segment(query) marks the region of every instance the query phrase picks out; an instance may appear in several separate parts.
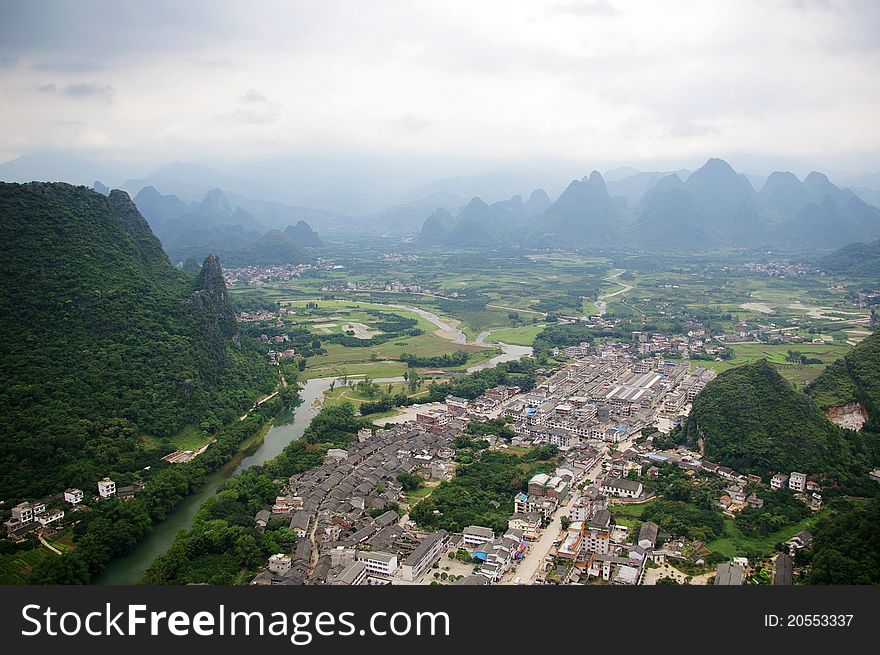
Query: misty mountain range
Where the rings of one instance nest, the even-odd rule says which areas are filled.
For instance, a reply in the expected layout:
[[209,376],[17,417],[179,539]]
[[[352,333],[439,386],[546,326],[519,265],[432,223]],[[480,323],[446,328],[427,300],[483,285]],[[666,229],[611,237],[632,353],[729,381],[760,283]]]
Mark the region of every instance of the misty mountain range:
[[[271,227],[279,222],[297,219],[295,208],[277,207],[275,203],[257,203],[250,205],[258,208],[259,218],[239,204],[233,205],[222,190],[214,189],[206,193],[202,201],[197,203],[186,203],[174,194],[163,195],[152,186],[145,186],[134,196],[134,202],[173,261],[183,261],[191,257],[198,260],[208,253],[219,253],[226,265],[269,265],[306,262],[313,258],[305,249],[320,247],[321,242],[316,232],[303,220],[288,224],[284,231]],[[94,184],[96,191],[100,183]]]
[[[312,227],[331,238],[335,235],[370,234],[396,238],[412,236],[423,245],[494,247],[557,248],[627,247],[671,249],[767,246],[788,249],[832,249],[855,241],[869,241],[879,238],[880,175],[863,175],[852,180],[865,186],[841,188],[816,171],[801,180],[790,172],[775,172],[768,177],[740,174],[721,159],[711,159],[697,170],[650,171],[622,168],[574,180],[554,199],[542,189],[537,189],[526,198],[511,193],[508,200],[483,202],[524,186],[526,178],[507,171],[438,180],[398,196],[398,203],[374,212],[356,216],[279,201],[270,184],[227,175],[197,165],[175,162],[120,186],[131,195],[175,262],[212,251],[223,253],[235,261],[260,241],[281,256],[286,252],[298,262],[318,245],[305,230],[293,229],[301,223],[317,238]],[[89,173],[111,174],[108,169],[70,156],[31,155],[0,165],[0,180],[56,179],[76,168],[75,182]],[[92,186],[105,195],[111,186],[96,181]],[[313,199],[329,191],[313,191]]]
[[[555,202],[535,212],[526,211],[519,197],[489,205],[474,197],[458,214],[440,208],[427,217],[417,239],[427,245],[459,245],[499,246],[516,244],[528,248],[566,249],[600,247],[623,247],[679,249],[733,248],[766,246],[800,250],[837,248],[849,243],[880,238],[880,209],[859,198],[853,191],[838,188],[822,173],[812,172],[802,181],[790,172],[773,172],[757,192],[749,179],[722,160],[714,158],[686,177],[678,173],[648,177],[640,173],[618,182],[617,188],[633,192],[629,197],[612,195],[602,175],[596,171],[579,180],[573,180]],[[620,185],[634,177],[646,188],[635,207],[631,204],[638,194],[637,184]]]

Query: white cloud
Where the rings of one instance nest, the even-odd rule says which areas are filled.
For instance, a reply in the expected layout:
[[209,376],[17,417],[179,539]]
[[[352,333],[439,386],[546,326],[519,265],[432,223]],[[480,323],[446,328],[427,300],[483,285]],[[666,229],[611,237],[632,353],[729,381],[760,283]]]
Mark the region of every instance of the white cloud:
[[213,158],[241,159],[290,156],[306,152],[361,153],[418,158],[492,158],[499,160],[547,157],[630,162],[714,154],[733,150],[789,156],[880,152],[880,124],[873,118],[880,103],[878,5],[861,2],[717,1],[560,0],[542,10],[528,0],[474,0],[468,3],[331,1],[322,3],[275,1],[254,12],[252,3],[230,3],[219,13],[212,3],[129,3],[59,4],[11,3],[0,34],[0,152],[42,147],[89,147],[157,160]]

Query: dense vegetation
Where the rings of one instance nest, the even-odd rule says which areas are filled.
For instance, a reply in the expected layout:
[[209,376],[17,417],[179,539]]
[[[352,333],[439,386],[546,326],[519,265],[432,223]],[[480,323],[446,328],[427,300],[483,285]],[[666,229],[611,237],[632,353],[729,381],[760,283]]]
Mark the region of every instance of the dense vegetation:
[[538,366],[534,359],[524,358],[517,361],[504,362],[490,368],[480,370],[464,376],[442,383],[433,382],[429,386],[428,402],[442,402],[448,394],[474,400],[488,389],[501,385],[519,386],[523,391],[529,391],[535,386]]
[[722,534],[724,528],[722,515],[719,510],[698,506],[687,502],[672,500],[657,500],[646,504],[641,516],[642,520],[648,520],[657,523],[662,531],[681,537],[695,539],[706,542],[718,537]]
[[458,350],[453,353],[445,353],[441,355],[431,356],[419,356],[407,353],[400,354],[399,359],[407,364],[408,368],[449,368],[466,364],[469,358],[469,352],[462,350]]
[[241,444],[261,431],[267,422],[280,411],[296,402],[296,397],[292,391],[285,390],[277,397],[259,406],[243,421],[234,421],[220,429],[213,444],[200,456],[186,463],[159,467],[151,476],[147,485],[134,499],[126,501],[114,498],[94,504],[90,509],[76,514],[78,521],[74,527],[75,549],[72,553],[43,560],[33,571],[30,582],[37,584],[86,583],[95,575],[101,574],[111,559],[132,549],[149,529],[151,524],[165,518],[184,497],[198,488],[207,474],[219,468],[238,452]]
[[706,459],[734,468],[740,473],[752,473],[767,477],[777,472],[803,471],[813,476],[842,480],[857,475],[869,465],[870,456],[862,440],[854,433],[846,433],[826,419],[809,396],[799,392],[789,383],[765,359],[753,364],[742,365],[724,372],[698,395],[682,435],[693,445],[704,442]]
[[869,243],[856,242],[843,247],[820,260],[819,264],[825,271],[856,277],[862,277],[875,279],[880,278],[880,240]]
[[822,410],[854,402],[863,404],[869,413],[869,419],[862,429],[880,435],[880,362],[880,332],[875,332],[857,345],[846,355],[832,364],[808,387],[807,392]]
[[782,489],[773,491],[762,487],[754,489],[758,496],[763,499],[764,504],[760,509],[749,505],[736,516],[736,525],[745,536],[762,536],[767,535],[789,525],[795,524],[809,516],[811,512],[803,502],[795,497],[793,492],[787,489]]
[[259,394],[271,390],[276,378],[249,340],[238,338],[217,258],[209,258],[196,279],[171,266],[159,243],[126,194],[115,190],[107,197],[87,189],[64,184],[33,183],[21,185],[0,183],[0,276],[0,380],[0,498],[32,497],[74,486],[93,491],[96,480],[109,474],[122,482],[173,449],[168,439],[187,425],[212,433],[241,414]]
[[814,532],[814,544],[811,560],[812,568],[809,580],[810,584],[880,584],[880,497],[875,497],[869,501],[843,508],[820,520]]
[[265,563],[266,557],[272,553],[289,551],[296,538],[289,529],[289,518],[271,520],[262,534],[255,529],[254,514],[266,506],[279,490],[273,481],[304,472],[321,464],[327,450],[332,447],[343,447],[357,439],[357,430],[370,424],[356,417],[353,406],[349,403],[322,408],[311,422],[301,439],[291,442],[277,458],[262,467],[253,467],[226,482],[216,495],[206,501],[199,510],[191,529],[180,533],[170,548],[152,564],[145,575],[145,581],[154,584],[180,584],[195,583],[228,584],[246,581],[252,570]]
[[529,480],[535,473],[552,471],[556,458],[556,448],[551,446],[534,449],[521,456],[496,452],[485,451],[471,464],[460,466],[453,480],[443,482],[426,498],[417,504],[410,512],[410,516],[421,527],[428,529],[444,529],[451,532],[458,532],[470,525],[482,525],[498,532],[506,531],[508,519],[513,512],[513,497],[517,492],[525,490]]

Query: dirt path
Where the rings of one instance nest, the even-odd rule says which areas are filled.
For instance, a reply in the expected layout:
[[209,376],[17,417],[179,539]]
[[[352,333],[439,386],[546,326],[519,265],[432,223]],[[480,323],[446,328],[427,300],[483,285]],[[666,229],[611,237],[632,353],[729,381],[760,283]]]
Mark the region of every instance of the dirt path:
[[41,544],[54,553],[60,556],[63,554],[60,550],[53,546],[48,542],[44,538],[42,535],[39,535],[38,538]]
[[278,395],[278,390],[267,396],[258,401],[244,414],[239,418],[239,421],[244,421],[249,415],[255,409],[262,404]]

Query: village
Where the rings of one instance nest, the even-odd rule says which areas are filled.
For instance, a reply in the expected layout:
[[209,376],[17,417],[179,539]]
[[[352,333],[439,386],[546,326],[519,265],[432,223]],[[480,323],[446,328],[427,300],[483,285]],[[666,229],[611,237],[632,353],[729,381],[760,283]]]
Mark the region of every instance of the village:
[[[68,488],[62,492],[35,501],[23,501],[11,508],[11,516],[4,524],[7,540],[18,544],[32,534],[36,534],[41,540],[45,534],[52,534],[57,526],[66,515],[65,508],[70,512],[76,512],[84,509],[85,492],[77,488]],[[112,498],[130,499],[145,488],[144,481],[136,480],[130,485],[118,487],[114,480],[106,477],[96,482],[96,493],[91,498],[92,502],[98,502]]]
[[[657,524],[646,520],[635,530],[612,521],[617,509],[654,499],[655,491],[641,481],[659,477],[664,467],[675,467],[688,476],[712,476],[724,484],[716,505],[728,516],[764,502],[749,490],[760,484],[770,489],[791,488],[812,511],[821,508],[820,488],[800,472],[780,473],[767,481],[706,461],[701,454],[683,447],[665,450],[653,447],[654,436],[680,425],[689,413],[691,400],[716,375],[712,370],[690,367],[690,362],[636,358],[631,347],[610,342],[595,347],[582,344],[565,352],[574,359],[526,394],[516,387],[494,387],[472,401],[448,395],[444,402],[412,407],[398,422],[375,430],[362,428],[355,443],[328,451],[323,465],[285,481],[273,505],[260,510],[254,517],[259,530],[274,520],[285,519],[298,538],[291,552],[274,554],[251,584],[397,584],[609,584],[632,585],[657,583],[659,571],[678,561],[704,565],[705,547],[662,532]],[[457,468],[455,442],[470,423],[505,419],[515,435],[509,440],[493,435],[481,435],[491,451],[554,445],[560,456],[552,472],[533,475],[524,491],[514,495],[507,529],[499,532],[483,525],[470,525],[455,533],[422,530],[409,516],[403,477],[417,475],[428,488],[453,477]],[[719,565],[712,575],[704,575],[694,583],[743,584],[750,563],[739,558]],[[791,556],[779,555],[780,583],[791,583]],[[788,543],[792,555],[812,538],[806,533]]]

